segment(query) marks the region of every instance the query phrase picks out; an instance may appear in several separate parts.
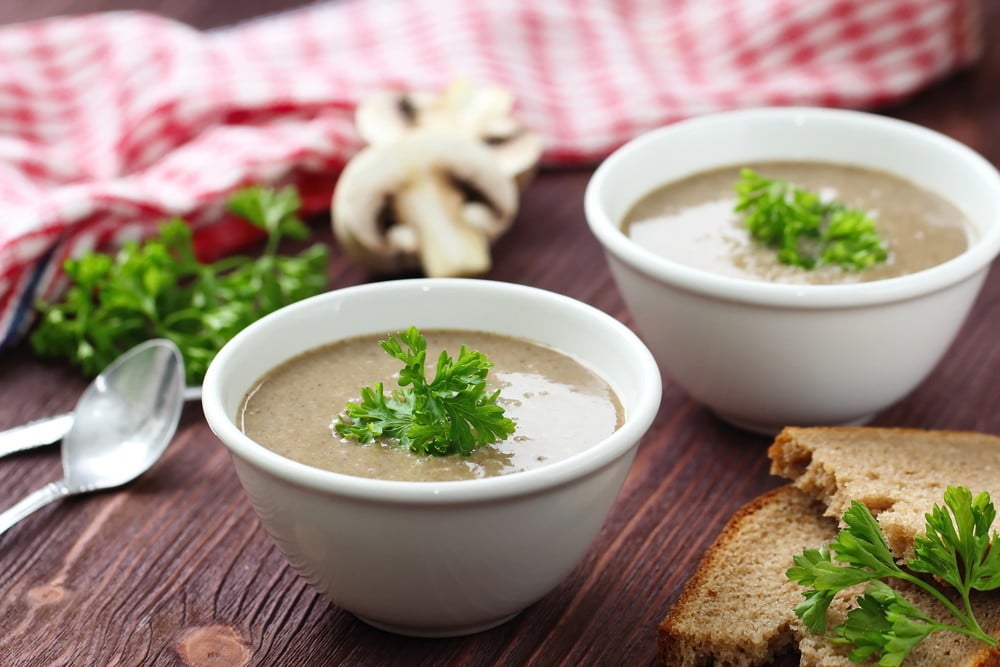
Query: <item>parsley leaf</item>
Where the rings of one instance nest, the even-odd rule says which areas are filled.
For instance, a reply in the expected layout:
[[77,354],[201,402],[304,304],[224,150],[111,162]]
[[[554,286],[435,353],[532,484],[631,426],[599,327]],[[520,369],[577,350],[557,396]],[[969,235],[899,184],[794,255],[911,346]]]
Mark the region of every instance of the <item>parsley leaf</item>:
[[804,593],[805,600],[795,608],[795,612],[812,632],[821,633],[826,632],[826,613],[836,593],[845,588],[872,580],[874,576],[871,572],[860,568],[846,568],[833,563],[829,548],[824,546],[819,549],[808,549],[793,559],[797,567],[790,568],[786,574],[789,580],[811,588]]
[[425,375],[427,340],[416,327],[393,335],[379,344],[387,354],[403,362],[398,382],[401,388],[385,394],[382,382],[362,388],[360,402],[348,402],[334,427],[339,436],[367,443],[379,438],[392,439],[415,453],[426,455],[470,454],[480,446],[495,443],[512,434],[516,426],[498,403],[499,391],[487,392],[487,376],[492,364],[482,353],[462,347],[456,360],[443,350],[437,360],[434,379],[428,381]]
[[848,612],[846,621],[835,629],[833,642],[854,645],[848,659],[856,662],[861,662],[878,655],[881,667],[898,667],[914,647],[933,631],[950,627],[935,622],[882,581],[875,581],[865,589],[864,594],[858,598],[858,607]]
[[785,264],[810,269],[825,265],[835,265],[847,270],[857,271],[886,260],[888,256],[885,242],[876,230],[874,220],[863,211],[848,208],[840,201],[824,201],[817,193],[800,188],[786,181],[762,177],[753,170],[745,168],[740,171],[740,179],[734,186],[738,198],[733,212],[744,213],[744,223],[755,240],[776,250],[779,261]]
[[915,571],[936,575],[965,595],[971,590],[992,590],[1000,588],[1000,549],[990,549],[991,542],[999,544],[996,531],[991,537],[989,530],[997,514],[988,494],[980,493],[974,498],[969,490],[963,487],[949,487],[944,495],[945,507],[937,506],[926,516],[928,528],[926,536],[917,536],[915,540],[915,558],[908,566]]
[[895,562],[881,529],[867,507],[858,501],[853,501],[845,513],[843,520],[849,529],[840,532],[829,548],[836,553],[838,561],[848,563],[869,573],[871,578],[889,577],[898,575],[901,571]]
[[[936,506],[926,516],[926,534],[915,538],[915,557],[905,566],[898,565],[893,558],[881,529],[864,503],[853,501],[843,517],[845,527],[828,547],[807,550],[793,558],[795,565],[786,572],[788,579],[805,585],[804,600],[794,611],[811,631],[825,634],[827,609],[837,592],[858,584],[868,584],[843,623],[833,629],[833,641],[852,645],[850,660],[858,662],[877,656],[882,667],[898,667],[918,643],[935,630],[948,630],[974,637],[993,647],[997,647],[997,640],[984,631],[975,617],[970,600],[971,590],[985,591],[1000,588],[1000,551],[991,547],[1000,543],[997,532],[989,532],[997,513],[987,492],[975,496],[965,487],[949,487],[944,496],[945,506]],[[960,623],[955,625],[936,622],[885,582],[885,578],[905,581],[921,588],[947,608]],[[951,585],[962,599],[961,609],[931,583],[914,573],[929,574]]]
[[256,319],[287,304],[322,292],[327,286],[327,249],[319,243],[294,256],[277,256],[279,241],[286,236],[299,238],[308,234],[308,228],[296,215],[301,203],[294,189],[272,190],[253,186],[236,192],[229,203],[229,209],[268,233],[264,253],[256,259],[234,256],[207,265],[197,261],[189,225],[177,218],[163,223],[158,236],[145,242],[127,241],[115,255],[91,252],[65,262],[63,268],[71,284],[60,303],[38,302],[41,319],[30,340],[35,352],[43,356],[64,358],[81,367],[86,375],[96,375],[123,352],[149,338],[164,337],[176,343],[184,356],[187,384],[199,385],[212,358],[233,335]]

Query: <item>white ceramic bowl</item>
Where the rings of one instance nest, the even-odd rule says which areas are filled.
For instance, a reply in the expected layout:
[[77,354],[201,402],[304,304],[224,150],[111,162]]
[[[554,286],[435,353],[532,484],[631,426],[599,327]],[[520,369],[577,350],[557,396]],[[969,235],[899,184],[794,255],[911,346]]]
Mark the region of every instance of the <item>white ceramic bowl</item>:
[[[760,432],[773,432],[783,426],[864,423],[915,388],[937,364],[959,330],[1000,247],[1000,178],[994,168],[975,152],[948,137],[913,124],[861,112],[810,108],[764,108],[707,115],[649,132],[622,147],[599,166],[586,189],[585,210],[589,227],[603,246],[620,292],[664,373],[692,396],[732,423]],[[827,161],[886,171],[944,196],[965,212],[978,232],[966,253],[935,267],[902,277],[860,284],[822,285],[778,284],[721,276],[668,261],[638,246],[621,231],[620,221],[633,203],[658,186],[704,170],[765,160]]]
[[[337,290],[291,305],[254,323],[232,339],[212,361],[203,385],[203,407],[210,427],[230,451],[239,478],[262,523],[292,566],[309,582],[338,605],[377,627],[405,634],[428,636],[464,635],[500,624],[552,590],[583,558],[615,500],[640,440],[659,409],[661,378],[652,355],[633,332],[607,314],[570,298],[530,287],[481,280],[421,279],[384,282]],[[274,454],[245,436],[234,421],[242,398],[260,376],[294,355],[347,337],[405,329],[410,325],[496,332],[546,343],[585,361],[609,381],[627,411],[624,425],[609,437],[571,457],[534,470],[494,478],[436,483],[375,480],[323,471]]]

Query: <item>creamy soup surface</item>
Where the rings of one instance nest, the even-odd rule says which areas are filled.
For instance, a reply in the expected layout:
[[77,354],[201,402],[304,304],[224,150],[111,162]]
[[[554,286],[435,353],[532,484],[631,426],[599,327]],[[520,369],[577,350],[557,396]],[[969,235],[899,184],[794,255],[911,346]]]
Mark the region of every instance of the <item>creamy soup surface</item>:
[[398,388],[399,361],[388,356],[377,343],[388,335],[360,337],[318,348],[290,360],[264,376],[246,396],[237,419],[243,431],[255,441],[281,455],[315,467],[357,476],[393,480],[424,481],[464,480],[500,475],[531,469],[568,457],[599,442],[622,425],[625,410],[606,381],[580,362],[553,349],[524,340],[478,332],[433,330],[421,332],[428,338],[427,378],[433,377],[435,361],[443,348],[456,357],[462,345],[485,354],[494,365],[490,370],[489,385],[501,391],[501,403],[518,428],[506,441],[477,449],[471,456],[420,456],[387,442],[362,445],[339,437],[332,428],[347,401],[359,401],[359,388],[381,381],[386,391]]
[[[826,163],[768,162],[734,166],[701,173],[660,187],[639,200],[626,215],[621,225],[629,237],[646,249],[677,262],[708,271],[735,277],[781,282],[822,284],[879,280],[909,274],[937,265],[964,252],[973,236],[973,228],[961,211],[944,198],[884,172]],[[742,167],[750,167],[766,178],[780,178],[846,203],[847,207],[865,210],[875,217],[877,230],[888,241],[889,261],[855,272],[829,266],[808,270],[779,263],[776,252],[753,242],[739,215],[733,212],[736,196],[733,188]]]

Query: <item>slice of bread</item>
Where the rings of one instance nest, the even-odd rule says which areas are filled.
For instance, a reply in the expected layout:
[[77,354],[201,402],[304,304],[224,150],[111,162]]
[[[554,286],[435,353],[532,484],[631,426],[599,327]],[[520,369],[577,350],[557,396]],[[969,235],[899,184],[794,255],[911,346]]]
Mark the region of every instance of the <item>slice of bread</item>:
[[[785,574],[796,553],[831,542],[837,530],[836,521],[854,498],[866,503],[879,520],[895,553],[908,557],[912,554],[913,536],[924,529],[924,513],[941,502],[947,485],[963,485],[975,492],[986,491],[1000,504],[1000,438],[986,434],[856,427],[852,428],[786,428],[768,451],[773,461],[772,472],[792,478],[795,484],[772,490],[737,511],[708,552],[659,628],[658,639],[660,664],[679,667],[763,665],[798,642],[802,665],[809,667],[849,667],[846,648],[808,631],[792,612],[801,599],[802,587],[787,581]],[[1000,651],[961,634],[935,631],[908,656],[905,667],[1000,667]],[[986,632],[1000,638],[1000,591],[975,594],[973,604]],[[933,616],[948,617],[945,608],[921,591],[905,589],[906,596]],[[862,587],[841,594],[830,608],[829,627],[839,623]]]
[[739,667],[763,664],[795,644],[798,634],[793,627],[800,624],[792,609],[802,600],[801,587],[785,578],[785,572],[792,564],[792,555],[830,542],[836,534],[836,522],[821,515],[821,509],[810,496],[787,484],[750,502],[731,518],[716,541],[710,548],[669,614],[659,626],[658,641],[661,664],[671,667],[698,667],[712,665]]
[[926,513],[936,504],[941,505],[946,486],[965,486],[974,493],[989,492],[995,504],[1000,505],[1000,437],[981,433],[861,427],[799,428],[788,427],[780,433],[768,451],[772,460],[771,473],[793,480],[795,485],[824,504],[827,516],[840,518],[853,500],[861,501],[874,512],[895,557],[910,560],[913,555],[913,536],[924,531]]

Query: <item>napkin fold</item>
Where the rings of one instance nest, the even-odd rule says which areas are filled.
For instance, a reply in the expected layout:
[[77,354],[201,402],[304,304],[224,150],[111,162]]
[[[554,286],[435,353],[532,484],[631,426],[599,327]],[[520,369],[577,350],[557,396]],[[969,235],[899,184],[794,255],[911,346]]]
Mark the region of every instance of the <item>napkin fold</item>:
[[519,117],[542,137],[544,165],[593,163],[640,132],[689,116],[728,108],[767,105],[876,106],[900,99],[975,59],[980,49],[976,0],[505,0],[341,0],[206,33],[148,13],[124,12],[58,18],[0,28],[0,350],[11,345],[30,325],[36,297],[53,298],[64,285],[59,268],[65,258],[153,234],[162,220],[181,215],[192,225],[200,254],[217,257],[245,245],[252,232],[223,215],[226,195],[245,184],[296,184],[308,213],[327,208],[339,169],[361,145],[353,126],[354,105],[368,93],[385,88],[440,90],[456,79],[505,86],[516,95]]

